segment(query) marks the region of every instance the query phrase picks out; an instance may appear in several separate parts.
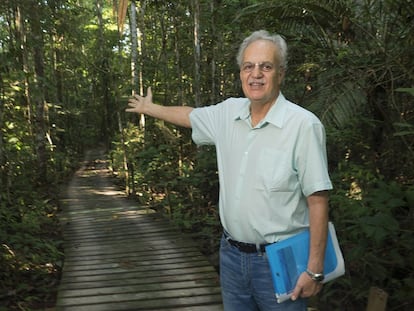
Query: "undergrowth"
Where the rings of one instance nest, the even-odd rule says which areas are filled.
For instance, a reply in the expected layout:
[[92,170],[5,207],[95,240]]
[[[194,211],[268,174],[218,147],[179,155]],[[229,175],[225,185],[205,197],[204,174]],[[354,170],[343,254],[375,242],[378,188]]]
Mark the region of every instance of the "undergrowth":
[[57,207],[55,203],[46,199],[21,197],[9,202],[2,201],[0,208],[0,234],[1,238],[0,253],[0,294],[0,310],[27,310],[44,309],[54,305],[63,259],[61,235],[56,215]]

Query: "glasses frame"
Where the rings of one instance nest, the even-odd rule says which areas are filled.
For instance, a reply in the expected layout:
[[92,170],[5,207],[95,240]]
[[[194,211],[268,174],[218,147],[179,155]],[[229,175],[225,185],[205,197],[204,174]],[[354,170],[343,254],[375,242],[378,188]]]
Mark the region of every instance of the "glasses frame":
[[253,71],[257,66],[261,72],[270,72],[274,70],[277,66],[271,62],[265,61],[263,62],[254,63],[250,62],[245,62],[241,65],[240,70],[244,72],[249,73]]

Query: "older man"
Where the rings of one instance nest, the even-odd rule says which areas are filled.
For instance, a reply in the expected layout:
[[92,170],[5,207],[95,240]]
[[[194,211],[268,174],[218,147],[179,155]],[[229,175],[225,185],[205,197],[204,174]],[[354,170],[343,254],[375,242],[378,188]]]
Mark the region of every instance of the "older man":
[[[153,103],[150,87],[146,97],[137,96],[129,100],[128,112],[143,113],[182,126],[192,128],[192,138],[196,144],[212,144],[216,145],[220,187],[219,209],[223,232],[220,249],[220,275],[224,307],[226,311],[261,310],[306,310],[306,298],[315,295],[320,291],[327,234],[328,212],[328,191],[332,188],[327,169],[324,127],[315,115],[285,99],[280,90],[287,66],[287,45],[280,35],[272,35],[265,31],[256,31],[244,40],[240,47],[237,58],[243,90],[246,98],[230,98],[219,104],[201,108],[161,106]],[[303,230],[310,227],[310,243],[308,269],[299,277],[291,300],[280,304],[275,299],[269,266],[264,246],[282,240]]]

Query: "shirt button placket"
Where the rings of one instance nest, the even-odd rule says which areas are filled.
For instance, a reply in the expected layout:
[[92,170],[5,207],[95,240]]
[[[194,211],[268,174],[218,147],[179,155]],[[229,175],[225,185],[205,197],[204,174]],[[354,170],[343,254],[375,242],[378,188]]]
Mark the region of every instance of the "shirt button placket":
[[245,176],[248,163],[249,152],[251,148],[253,140],[255,135],[254,130],[250,130],[248,135],[247,136],[247,141],[246,148],[243,154],[240,167],[239,174],[238,183],[237,181],[236,200],[240,201],[242,193],[243,193],[243,185],[245,181],[246,176]]

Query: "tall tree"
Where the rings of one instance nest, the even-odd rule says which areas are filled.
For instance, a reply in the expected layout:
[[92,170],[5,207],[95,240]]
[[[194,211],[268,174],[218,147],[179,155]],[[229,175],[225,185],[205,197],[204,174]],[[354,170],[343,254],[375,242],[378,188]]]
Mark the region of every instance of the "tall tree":
[[[108,51],[108,45],[104,36],[105,30],[105,25],[103,15],[104,5],[102,0],[96,0],[96,8],[98,23],[98,36],[97,40],[99,48],[99,56],[98,69],[99,74],[100,82],[98,86],[98,96],[101,101],[101,107],[104,107],[104,117],[102,121],[101,129],[104,134],[103,138],[107,140],[110,137],[110,131],[112,127],[112,110],[110,92],[110,67],[109,63],[110,61]],[[106,141],[107,145],[110,142]]]
[[[6,177],[6,162],[4,146],[4,137],[3,133],[4,123],[4,110],[5,105],[4,100],[5,100],[4,95],[3,78],[2,73],[3,69],[1,65],[0,66],[0,189],[5,190],[2,189],[6,189],[7,182]],[[1,55],[3,54],[0,51],[0,55]],[[0,56],[0,57],[0,60],[2,57]],[[1,192],[0,196],[2,196]],[[7,193],[7,191],[4,192]]]
[[138,56],[138,33],[137,28],[138,30],[137,19],[137,9],[135,0],[131,0],[131,3],[129,13],[130,26],[131,40],[131,62],[132,84],[132,95],[138,94],[141,95],[140,91],[139,75]]
[[200,108],[201,104],[201,79],[200,74],[201,52],[201,40],[200,35],[201,37],[200,28],[200,4],[199,0],[192,0],[193,15],[194,29],[194,83],[194,92],[195,106]]
[[46,140],[45,93],[45,80],[44,55],[44,41],[42,25],[41,26],[43,4],[39,4],[38,1],[31,0],[26,13],[31,27],[31,42],[33,51],[34,71],[35,77],[30,88],[30,97],[32,98],[35,109],[34,125],[35,133],[35,146],[37,158],[37,182],[44,185],[47,181],[47,165],[48,157],[46,147]]

